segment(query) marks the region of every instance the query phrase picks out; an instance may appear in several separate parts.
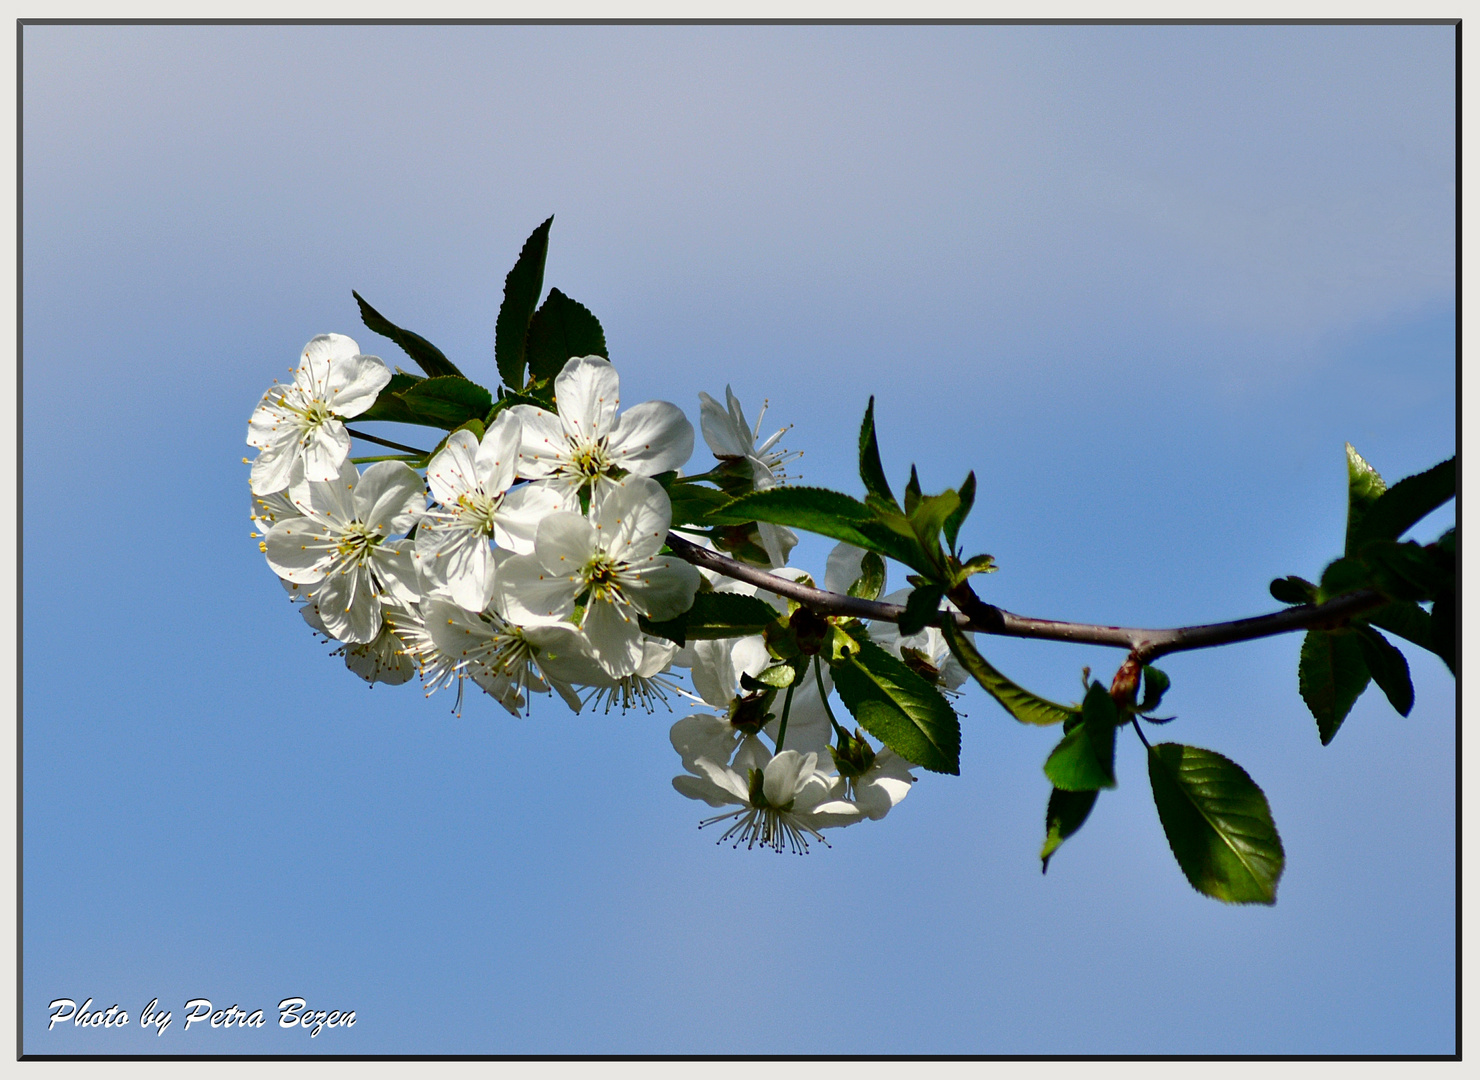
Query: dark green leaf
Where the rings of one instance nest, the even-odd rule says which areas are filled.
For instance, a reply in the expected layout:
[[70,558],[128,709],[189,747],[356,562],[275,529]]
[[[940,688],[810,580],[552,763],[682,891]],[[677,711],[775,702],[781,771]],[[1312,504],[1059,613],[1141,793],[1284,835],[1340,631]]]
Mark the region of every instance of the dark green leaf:
[[671,508],[671,527],[677,528],[689,524],[704,526],[708,523],[708,515],[731,501],[730,496],[716,488],[680,481],[670,486],[669,493]]
[[1319,594],[1322,599],[1330,599],[1336,596],[1371,587],[1373,583],[1371,570],[1357,558],[1339,558],[1328,565],[1322,574]]
[[1395,601],[1364,615],[1363,620],[1399,636],[1432,652],[1430,634],[1431,618],[1429,613],[1413,601]]
[[900,636],[906,636],[918,633],[935,620],[939,612],[939,605],[944,593],[939,585],[927,584],[913,590],[907,600],[905,613],[901,616],[898,624]]
[[1044,771],[1056,788],[1067,791],[1085,791],[1115,787],[1114,752],[1119,712],[1102,684],[1097,681],[1090,686],[1081,709],[1081,722],[1071,728],[1066,722],[1066,734],[1045,762]]
[[460,376],[451,375],[424,379],[401,393],[400,397],[416,419],[412,422],[449,428],[455,428],[472,419],[482,420],[490,410],[493,402],[492,396],[487,389]]
[[1318,602],[1318,587],[1304,578],[1292,575],[1281,579],[1276,579],[1270,583],[1269,590],[1272,596],[1282,603],[1298,605]]
[[400,394],[424,379],[397,370],[392,376],[388,385],[381,390],[376,400],[369,409],[352,419],[357,422],[364,421],[380,421],[404,423],[420,423],[414,417],[409,406],[400,398]]
[[513,391],[501,386],[498,393],[498,398],[484,419],[485,426],[491,426],[495,418],[506,409],[518,405],[526,405],[552,413],[556,411],[551,400],[546,397],[535,396],[543,391],[548,390],[548,386],[533,389],[535,393],[527,394]]
[[950,619],[942,623],[943,634],[953,654],[973,678],[1019,722],[1040,726],[1063,724],[1076,718],[1080,712],[1078,706],[1065,706],[1044,699],[1022,688],[1000,673],[983,658],[969,639]]
[[381,315],[356,292],[351,291],[360,308],[362,320],[369,329],[394,341],[431,377],[461,375],[460,371],[435,346],[418,335],[395,325]]
[[1349,483],[1349,495],[1345,553],[1352,556],[1359,550],[1355,542],[1362,534],[1362,520],[1368,511],[1386,490],[1386,486],[1379,474],[1347,442],[1346,447]]
[[902,757],[931,771],[959,774],[960,731],[957,716],[936,688],[882,648],[865,639],[858,642],[859,650],[845,661],[832,665],[832,673],[841,699],[861,725]]
[[973,506],[976,489],[975,472],[971,471],[958,490],[959,505],[946,519],[944,525],[944,534],[948,548],[954,553],[960,528]]
[[1371,569],[1375,584],[1385,593],[1399,600],[1431,600],[1442,593],[1455,591],[1455,580],[1451,561],[1435,548],[1427,548],[1414,542],[1372,541],[1364,545],[1361,552],[1362,561]]
[[859,446],[860,456],[860,474],[866,490],[870,496],[882,501],[885,506],[898,511],[898,506],[893,496],[883,469],[878,448],[874,420],[874,400],[871,395],[860,432]]
[[1146,664],[1142,669],[1142,677],[1144,686],[1143,699],[1137,711],[1148,712],[1156,710],[1170,685],[1170,678],[1159,669]]
[[925,561],[914,534],[901,532],[909,526],[902,517],[884,522],[876,510],[843,494],[820,488],[786,486],[756,492],[740,497],[709,516],[709,521],[718,525],[741,525],[756,520],[799,528],[853,544],[917,567]]
[[1370,677],[1361,646],[1350,632],[1312,630],[1307,632],[1301,649],[1299,669],[1300,693],[1316,720],[1322,744],[1329,744],[1357,699],[1367,686]]
[[1243,769],[1230,760],[1210,750],[1164,742],[1150,748],[1148,756],[1149,777],[1160,820],[1173,853],[1191,885],[1201,893],[1229,903],[1274,904],[1277,886],[1284,867],[1284,851],[1264,794]]
[[1456,656],[1455,652],[1456,638],[1457,610],[1453,593],[1440,595],[1434,602],[1431,612],[1431,620],[1430,649],[1444,661],[1453,674],[1456,670]]
[[1040,854],[1045,875],[1050,857],[1062,844],[1080,828],[1087,819],[1098,797],[1098,790],[1086,791],[1065,791],[1055,788],[1051,791],[1046,814],[1046,839]]
[[671,640],[682,646],[689,640],[737,637],[759,634],[777,618],[777,612],[768,604],[754,597],[733,593],[700,592],[695,595],[694,603],[688,611],[672,619],[654,623],[643,616],[639,616],[640,628],[646,633]]
[[909,479],[905,490],[903,508],[906,516],[912,516],[921,496],[921,489],[918,479],[916,467],[912,465]]
[[1348,554],[1361,550],[1365,543],[1375,540],[1395,540],[1420,520],[1454,496],[1456,488],[1456,472],[1455,459],[1451,458],[1428,470],[1399,481],[1375,500],[1361,517],[1355,535],[1348,534]]
[[516,263],[506,277],[503,300],[498,313],[495,331],[495,360],[503,384],[515,390],[525,385],[526,340],[530,322],[538,304],[543,287],[543,278],[552,216],[536,228],[524,245]]
[[1376,631],[1367,626],[1355,626],[1352,633],[1362,649],[1365,662],[1373,680],[1383,691],[1396,711],[1405,716],[1410,713],[1414,700],[1414,692],[1406,659],[1401,652]]
[[859,577],[847,587],[847,595],[866,600],[876,600],[882,591],[886,580],[886,567],[881,557],[872,552],[865,552],[861,560]]
[[541,381],[554,378],[571,358],[591,355],[608,356],[602,325],[588,309],[553,287],[544,303],[530,320],[525,346],[530,381]]

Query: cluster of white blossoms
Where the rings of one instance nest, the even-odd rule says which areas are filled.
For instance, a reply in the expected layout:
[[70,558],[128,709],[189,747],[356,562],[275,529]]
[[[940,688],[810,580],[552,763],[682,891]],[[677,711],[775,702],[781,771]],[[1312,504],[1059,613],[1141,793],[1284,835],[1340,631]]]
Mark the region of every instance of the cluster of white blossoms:
[[[251,468],[252,512],[262,553],[313,631],[338,644],[348,668],[366,681],[401,685],[419,673],[427,693],[456,688],[458,710],[469,680],[515,715],[528,708],[530,694],[555,692],[577,713],[586,705],[650,710],[672,691],[718,710],[685,717],[672,726],[671,740],[687,772],[673,781],[680,793],[730,810],[702,824],[735,819],[721,840],[803,852],[822,830],[885,815],[914,782],[908,762],[843,731],[827,706],[832,679],[818,662],[783,693],[755,689],[750,680],[775,662],[761,635],[675,643],[643,633],[639,618],[664,622],[689,610],[699,589],[759,596],[785,617],[795,606],[778,596],[661,553],[673,520],[669,495],[655,477],[680,471],[694,450],[694,428],[676,405],[653,400],[619,412],[619,376],[602,356],[573,357],[553,380],[553,412],[525,403],[500,410],[486,430],[455,429],[426,461],[424,478],[405,460],[376,460],[361,471],[349,458],[351,436],[343,421],[366,412],[393,377],[386,365],[345,336],[330,334],[309,341],[291,384],[271,386],[250,418],[247,441],[260,451]],[[738,469],[754,491],[777,485],[792,454],[773,450],[785,428],[762,442],[727,386],[727,408],[701,393],[702,431],[721,468]],[[798,538],[788,528],[761,523],[756,531],[773,573],[810,584],[811,578],[784,565]],[[858,576],[862,551],[841,544],[828,562],[827,587],[843,592]],[[877,639],[898,656],[940,666],[944,642],[889,639],[882,626]],[[689,668],[694,692],[681,689],[674,668]]]

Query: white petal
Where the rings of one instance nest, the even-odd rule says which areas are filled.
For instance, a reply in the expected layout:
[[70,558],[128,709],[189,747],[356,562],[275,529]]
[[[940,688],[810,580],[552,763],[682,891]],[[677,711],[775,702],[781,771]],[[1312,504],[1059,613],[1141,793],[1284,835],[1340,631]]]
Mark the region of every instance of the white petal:
[[267,533],[264,540],[268,565],[282,579],[300,584],[311,584],[322,580],[333,561],[338,547],[339,538],[319,523],[307,518],[298,517],[279,522]]
[[619,562],[635,562],[653,554],[662,547],[671,519],[671,506],[667,494],[657,482],[643,476],[629,476],[601,487],[593,509],[593,523],[600,535],[600,546]]
[[332,419],[323,422],[309,434],[303,446],[305,478],[311,481],[330,481],[336,477],[347,460],[351,445],[351,438],[342,422]]
[[816,754],[803,755],[792,749],[783,749],[764,768],[763,790],[767,801],[774,806],[785,805],[795,798],[800,781],[811,774],[815,767]]
[[427,467],[426,479],[434,500],[444,507],[455,508],[459,496],[478,490],[479,483],[475,457],[479,448],[479,442],[470,431],[460,430],[450,435],[445,445],[431,459]]
[[515,488],[507,493],[501,501],[494,519],[494,538],[500,546],[521,554],[531,554],[534,550],[539,523],[554,513],[571,513],[579,515],[580,503],[577,488],[548,481],[535,481]]
[[305,346],[300,358],[300,365],[295,374],[295,384],[313,399],[324,401],[330,387],[330,376],[336,362],[348,360],[359,353],[359,348],[354,340],[344,335],[330,333],[314,337]]
[[647,401],[629,409],[621,416],[609,441],[609,451],[617,465],[630,473],[651,476],[680,468],[692,456],[694,437],[692,425],[677,406],[664,401]]
[[485,494],[494,495],[508,490],[515,480],[522,441],[522,426],[517,415],[506,409],[495,420],[478,445],[476,456],[477,474],[480,478]]
[[734,804],[738,801],[730,792],[707,779],[689,775],[681,775],[673,778],[672,783],[677,791],[689,798],[703,801],[716,808]]
[[405,462],[383,461],[368,466],[354,490],[356,517],[368,527],[388,536],[408,532],[416,515],[425,508],[422,480]]
[[568,449],[568,440],[559,417],[544,410],[528,405],[515,405],[500,415],[513,415],[520,425],[521,439],[518,455],[517,476],[529,479],[541,479],[551,474]]
[[615,679],[634,673],[641,662],[643,654],[642,636],[635,612],[625,614],[609,601],[594,598],[586,609],[581,628],[590,644],[591,651],[601,668]]
[[367,355],[354,355],[348,358],[331,362],[326,403],[335,414],[347,418],[356,416],[366,411],[374,404],[381,390],[388,385],[392,377],[389,368],[379,357]]
[[702,579],[696,569],[690,564],[675,557],[651,556],[641,563],[624,571],[622,575],[622,592],[637,608],[654,621],[661,621],[675,617],[691,608]]
[[574,598],[582,587],[575,575],[552,575],[545,570],[535,555],[510,557],[499,564],[496,578],[493,605],[506,620],[521,625],[539,625],[555,623],[569,618],[574,608]]
[[743,458],[749,455],[753,445],[749,431],[736,424],[724,407],[706,393],[700,392],[701,410],[701,429],[707,444],[716,457],[726,457]]
[[592,440],[600,439],[610,433],[619,403],[619,381],[613,365],[607,360],[597,355],[570,359],[554,381],[554,395],[560,418],[567,431]]

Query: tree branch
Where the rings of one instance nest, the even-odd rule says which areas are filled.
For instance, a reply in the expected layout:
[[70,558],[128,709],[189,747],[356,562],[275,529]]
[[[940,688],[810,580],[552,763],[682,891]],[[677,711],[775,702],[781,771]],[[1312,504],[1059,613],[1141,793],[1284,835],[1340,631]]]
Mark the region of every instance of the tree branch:
[[[953,616],[960,629],[983,634],[1100,645],[1128,649],[1142,665],[1164,654],[1210,647],[1301,630],[1338,627],[1361,613],[1383,606],[1389,599],[1374,590],[1361,590],[1315,605],[1301,605],[1264,615],[1221,623],[1163,629],[1146,629],[1067,622],[1020,616],[981,601],[965,582],[949,594],[961,612]],[[792,599],[821,615],[898,622],[905,610],[904,606],[860,599],[802,585],[738,561],[669,533],[666,541],[673,554],[694,565]]]

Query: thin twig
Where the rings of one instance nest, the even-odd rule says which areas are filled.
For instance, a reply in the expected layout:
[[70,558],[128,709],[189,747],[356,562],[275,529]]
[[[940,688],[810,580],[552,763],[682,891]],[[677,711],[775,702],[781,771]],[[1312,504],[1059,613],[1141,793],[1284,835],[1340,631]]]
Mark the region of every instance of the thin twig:
[[[1360,590],[1317,605],[1299,605],[1265,615],[1221,623],[1165,629],[1148,629],[1077,623],[1020,616],[981,601],[966,583],[949,593],[961,613],[941,613],[941,617],[953,617],[961,629],[984,634],[1128,648],[1142,665],[1158,656],[1314,628],[1338,627],[1357,615],[1388,603],[1387,598],[1373,590]],[[859,599],[802,585],[748,565],[669,533],[666,542],[675,555],[693,564],[795,600],[820,615],[856,617],[897,623],[906,610],[903,606]]]

